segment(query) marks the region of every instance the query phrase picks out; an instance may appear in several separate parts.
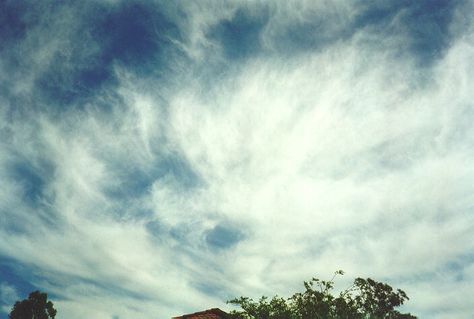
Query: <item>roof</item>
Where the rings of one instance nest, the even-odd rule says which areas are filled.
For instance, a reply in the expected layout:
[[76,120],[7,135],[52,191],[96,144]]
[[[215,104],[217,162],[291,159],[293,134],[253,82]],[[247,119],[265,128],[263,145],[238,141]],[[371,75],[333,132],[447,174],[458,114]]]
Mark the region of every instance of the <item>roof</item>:
[[193,314],[188,314],[176,317],[173,317],[173,319],[217,319],[228,318],[229,314],[225,312],[218,308],[214,308],[203,311],[192,313]]

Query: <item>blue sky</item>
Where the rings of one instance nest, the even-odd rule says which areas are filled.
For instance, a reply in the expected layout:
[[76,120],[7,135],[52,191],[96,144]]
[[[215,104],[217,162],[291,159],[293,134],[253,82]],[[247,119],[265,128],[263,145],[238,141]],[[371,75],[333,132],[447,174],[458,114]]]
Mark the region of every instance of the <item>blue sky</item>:
[[0,1],[0,318],[6,318],[15,300],[25,298],[34,288],[48,292],[58,309],[58,318],[163,318],[213,307],[229,309],[225,301],[236,296],[291,295],[310,277],[328,278],[337,268],[347,271],[338,288],[358,276],[379,279],[405,291],[412,298],[403,309],[425,318],[473,318],[472,297],[474,290],[474,133],[472,127],[474,119],[474,30],[472,1],[304,1],[26,1]]

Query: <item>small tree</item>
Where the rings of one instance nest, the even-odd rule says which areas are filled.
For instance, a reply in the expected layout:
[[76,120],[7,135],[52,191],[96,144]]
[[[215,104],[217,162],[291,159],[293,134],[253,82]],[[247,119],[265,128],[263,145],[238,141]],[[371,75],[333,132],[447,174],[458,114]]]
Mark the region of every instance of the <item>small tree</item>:
[[10,314],[9,315],[9,319],[54,319],[57,312],[54,308],[52,302],[47,300],[47,294],[39,291],[35,291],[30,293],[28,299],[17,301],[14,305]]
[[369,279],[356,278],[352,286],[342,292],[337,296],[333,296],[331,292],[334,286],[334,278],[338,275],[343,275],[343,271],[336,271],[332,280],[326,281],[313,278],[308,282],[304,282],[305,292],[297,293],[287,299],[276,296],[269,300],[266,296],[256,301],[247,297],[240,297],[227,302],[241,307],[242,311],[232,311],[231,315],[237,319],[353,319],[417,319],[412,314],[403,314],[394,309],[409,299],[403,290],[399,289],[395,291],[389,285]]

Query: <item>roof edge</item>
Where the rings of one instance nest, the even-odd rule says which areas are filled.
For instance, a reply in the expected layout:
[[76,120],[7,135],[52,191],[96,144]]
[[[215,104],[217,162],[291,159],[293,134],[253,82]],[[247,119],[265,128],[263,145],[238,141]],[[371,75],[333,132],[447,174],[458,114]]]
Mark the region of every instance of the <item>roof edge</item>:
[[190,317],[195,316],[206,314],[214,314],[219,315],[225,318],[229,316],[229,314],[222,310],[218,308],[213,308],[193,313],[189,314],[182,315],[180,316],[172,317],[172,319],[185,319]]

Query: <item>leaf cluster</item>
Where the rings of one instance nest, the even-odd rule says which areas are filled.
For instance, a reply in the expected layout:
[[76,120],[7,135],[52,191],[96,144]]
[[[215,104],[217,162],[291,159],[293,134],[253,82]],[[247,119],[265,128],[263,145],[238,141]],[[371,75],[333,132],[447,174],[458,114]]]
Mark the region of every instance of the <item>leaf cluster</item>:
[[387,284],[370,279],[356,278],[352,286],[346,289],[335,296],[331,293],[334,287],[334,280],[337,275],[343,275],[343,270],[335,271],[333,278],[327,281],[314,278],[304,284],[305,291],[296,293],[288,299],[277,296],[272,298],[262,297],[257,301],[247,297],[236,298],[227,302],[241,308],[241,310],[231,312],[231,317],[235,319],[341,319],[416,319],[414,315],[401,313],[396,309],[409,299],[405,292],[399,289],[395,290]]
[[48,298],[46,293],[42,293],[39,291],[35,291],[30,293],[28,299],[17,301],[14,305],[10,314],[9,315],[9,319],[50,319],[48,318],[54,319],[57,312],[54,308],[52,302],[47,300]]

